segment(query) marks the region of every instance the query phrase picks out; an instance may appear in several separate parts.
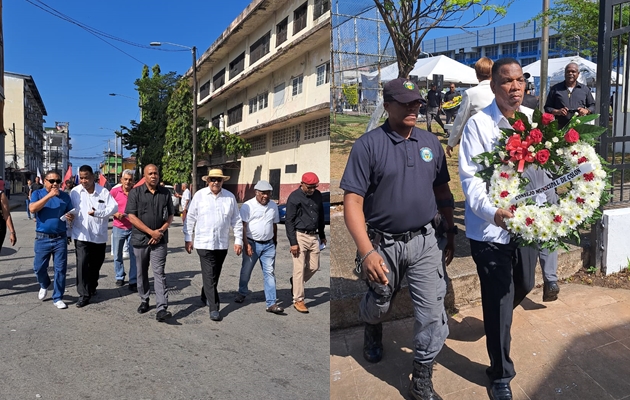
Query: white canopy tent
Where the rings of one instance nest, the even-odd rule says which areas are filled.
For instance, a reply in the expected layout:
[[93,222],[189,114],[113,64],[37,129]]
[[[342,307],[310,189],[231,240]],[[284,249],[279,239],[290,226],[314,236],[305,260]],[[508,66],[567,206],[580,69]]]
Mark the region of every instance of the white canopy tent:
[[[597,64],[578,56],[573,56],[571,57],[554,58],[548,60],[548,77],[551,79],[549,85],[551,86],[557,83],[564,81],[564,70],[567,64],[573,62],[577,64],[580,72],[578,79],[580,83],[590,86],[594,86],[597,73]],[[540,77],[541,60],[535,62],[523,67],[523,73],[529,73],[533,77]],[[613,70],[611,73],[611,84],[621,83],[622,76]],[[618,78],[620,82],[616,82]]]
[[[438,56],[418,59],[410,75],[418,76],[419,82],[424,82],[432,80],[434,74],[439,74],[443,75],[445,83],[458,83],[468,85],[474,85],[478,83],[474,69],[443,55]],[[398,78],[398,67],[396,62],[381,69],[381,81],[386,82]],[[378,70],[364,75],[374,77],[378,75]]]

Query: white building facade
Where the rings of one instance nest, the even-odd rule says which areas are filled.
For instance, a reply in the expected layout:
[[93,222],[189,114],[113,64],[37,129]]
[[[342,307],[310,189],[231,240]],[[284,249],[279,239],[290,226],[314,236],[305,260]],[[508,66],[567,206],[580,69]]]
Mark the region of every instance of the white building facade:
[[46,171],[54,170],[60,173],[62,177],[63,177],[68,168],[69,162],[69,150],[71,149],[69,131],[69,122],[56,122],[54,127],[49,127],[45,128],[44,139],[44,146],[43,150],[44,156],[43,169]]
[[258,180],[268,180],[274,188],[273,199],[284,202],[290,193],[298,187],[303,173],[314,172],[320,177],[320,191],[328,191],[330,183],[330,128],[329,124],[330,92],[330,0],[254,0],[230,25],[224,32],[198,60],[199,116],[206,119],[217,128],[239,135],[251,144],[252,150],[248,156],[237,159],[214,153],[205,163],[208,167],[221,168],[232,178],[224,187],[234,192],[239,201],[253,197],[253,187]]

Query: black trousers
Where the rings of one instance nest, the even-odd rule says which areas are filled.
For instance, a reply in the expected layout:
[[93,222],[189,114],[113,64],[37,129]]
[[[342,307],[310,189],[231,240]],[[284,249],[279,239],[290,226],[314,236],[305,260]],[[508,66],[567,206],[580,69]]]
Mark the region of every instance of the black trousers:
[[203,283],[202,294],[202,299],[206,299],[209,304],[210,311],[219,311],[220,303],[217,287],[223,264],[227,254],[227,250],[216,250],[196,249],[200,259]]
[[84,241],[75,240],[76,262],[76,283],[79,300],[89,300],[91,296],[96,290],[101,267],[104,261],[105,255],[106,243],[95,243]]
[[513,241],[508,244],[475,241],[470,239],[472,257],[476,264],[481,287],[482,307],[487,350],[490,360],[490,366],[486,371],[491,381],[506,383],[510,382],[516,374],[512,360],[510,359],[511,329],[514,308],[519,305],[533,287],[535,282],[535,268],[537,260],[538,250],[530,247],[520,247]]
[[1,250],[4,240],[6,236],[7,229],[6,222],[0,212],[0,250]]

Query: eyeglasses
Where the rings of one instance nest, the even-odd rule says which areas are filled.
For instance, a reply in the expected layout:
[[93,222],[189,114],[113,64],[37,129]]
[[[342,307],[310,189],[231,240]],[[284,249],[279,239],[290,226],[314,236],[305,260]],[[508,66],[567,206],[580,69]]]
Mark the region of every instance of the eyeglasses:
[[60,179],[47,179],[47,181],[51,184],[61,184],[62,182],[62,180]]
[[223,180],[223,178],[217,177],[211,177],[208,179],[212,182],[222,182]]
[[317,188],[319,186],[317,185],[308,185],[302,182],[303,186],[304,184],[307,190],[313,190]]

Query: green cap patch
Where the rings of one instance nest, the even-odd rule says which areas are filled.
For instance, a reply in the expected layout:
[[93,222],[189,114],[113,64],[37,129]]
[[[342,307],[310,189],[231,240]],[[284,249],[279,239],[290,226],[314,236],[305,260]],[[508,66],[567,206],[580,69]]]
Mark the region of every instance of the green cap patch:
[[413,82],[409,81],[405,81],[403,85],[406,89],[410,90],[414,90],[415,88],[415,86]]

